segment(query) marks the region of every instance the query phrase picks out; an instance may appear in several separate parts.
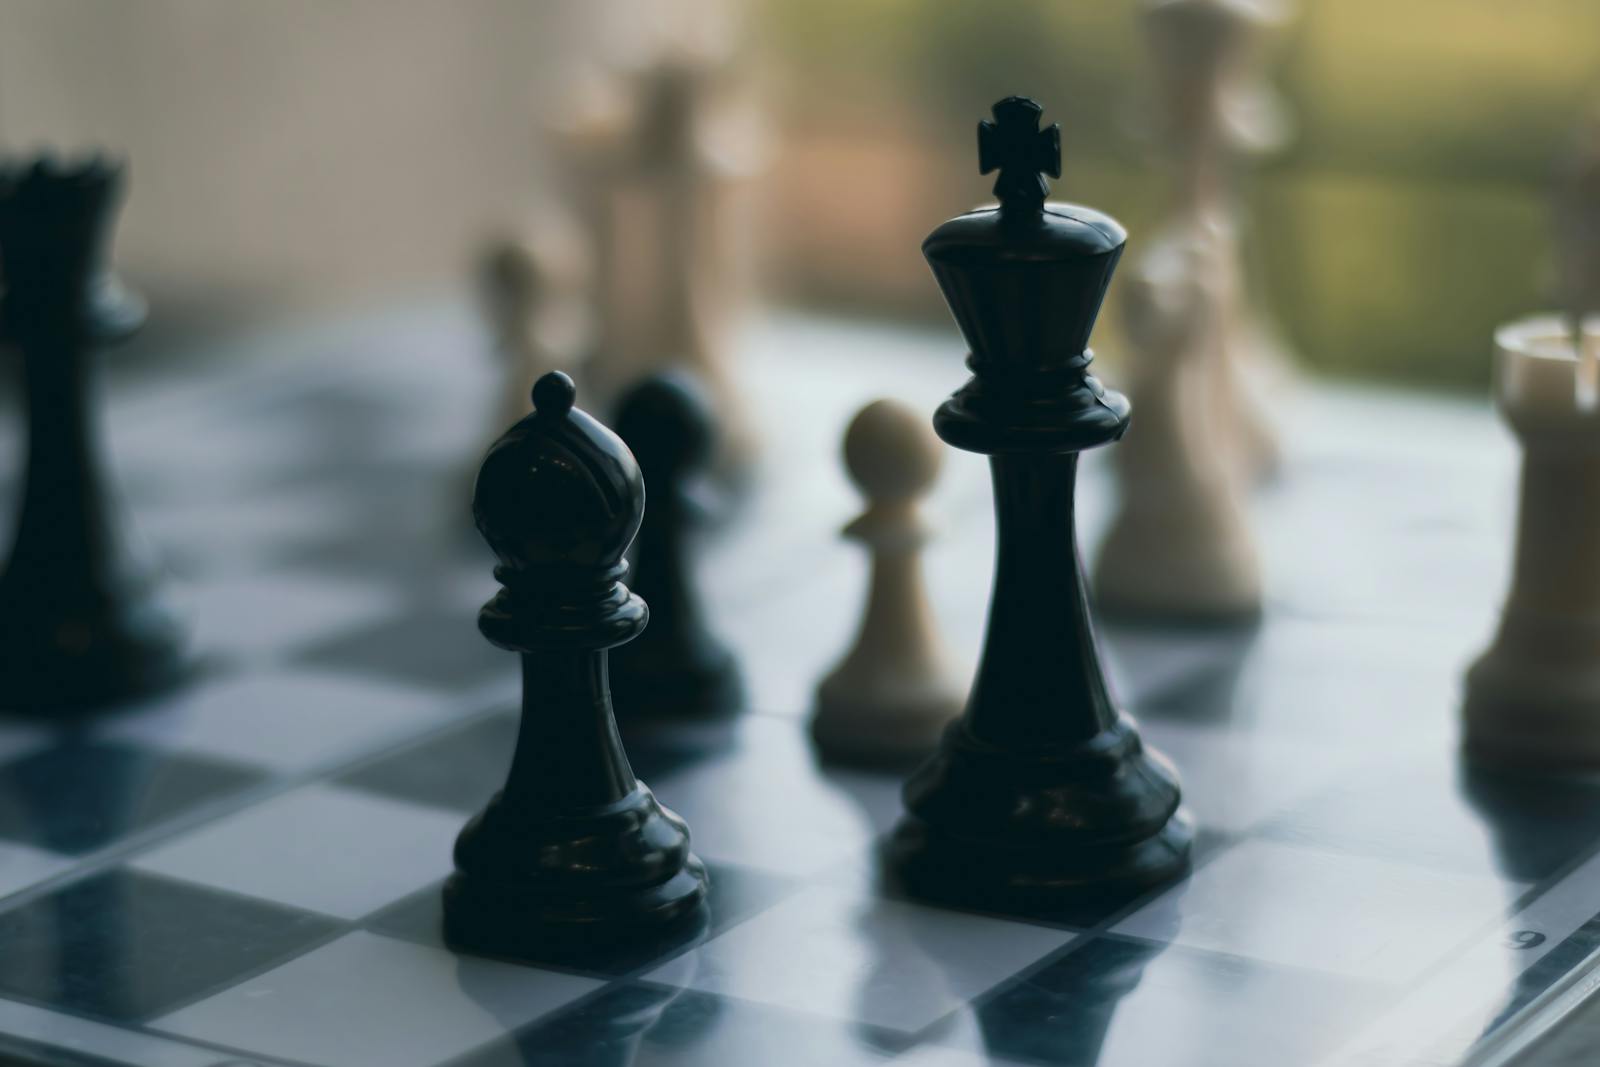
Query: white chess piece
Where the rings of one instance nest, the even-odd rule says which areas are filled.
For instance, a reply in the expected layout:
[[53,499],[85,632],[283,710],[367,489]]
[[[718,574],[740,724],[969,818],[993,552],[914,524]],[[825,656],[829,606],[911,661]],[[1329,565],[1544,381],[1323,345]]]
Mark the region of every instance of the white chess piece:
[[489,328],[492,347],[499,361],[502,378],[498,407],[489,425],[501,428],[500,432],[531,411],[531,387],[542,373],[556,368],[549,354],[540,350],[532,324],[541,282],[532,257],[520,243],[509,239],[495,239],[485,249],[478,265],[479,296]]
[[1257,553],[1245,510],[1239,467],[1229,458],[1223,425],[1237,412],[1219,400],[1217,389],[1227,341],[1225,297],[1231,286],[1229,235],[1202,219],[1183,229],[1159,236],[1122,286],[1125,327],[1132,350],[1132,377],[1125,383],[1135,414],[1129,433],[1113,452],[1120,492],[1118,510],[1100,548],[1092,582],[1097,602],[1108,614],[1176,620],[1247,618],[1260,612],[1261,586]]
[[1600,354],[1600,316],[1587,319],[1580,353],[1562,316],[1540,316],[1507,325],[1496,333],[1496,403],[1524,449],[1512,584],[1494,642],[1466,674],[1465,747],[1480,762],[1552,769],[1600,770],[1600,519],[1600,410],[1592,374]]
[[1276,430],[1267,413],[1269,387],[1287,376],[1286,362],[1263,313],[1251,308],[1241,263],[1235,171],[1241,159],[1271,150],[1286,139],[1287,119],[1261,72],[1261,42],[1267,31],[1286,21],[1285,5],[1277,0],[1147,0],[1142,15],[1145,35],[1153,57],[1162,119],[1161,143],[1168,153],[1174,180],[1173,228],[1207,222],[1223,239],[1230,285],[1220,296],[1221,357],[1215,362],[1215,379],[1207,394],[1196,394],[1196,402],[1219,406],[1223,413],[1217,423],[1229,449],[1250,479],[1272,474],[1282,465]]
[[570,221],[548,211],[524,232],[509,229],[487,240],[478,258],[475,280],[479,301],[502,375],[497,412],[490,423],[493,440],[507,427],[531,411],[531,385],[546,372],[557,369],[577,376],[576,360],[585,343],[588,324],[576,296],[587,283],[587,261]]
[[632,384],[658,371],[684,368],[702,382],[713,402],[721,427],[717,468],[727,474],[746,470],[754,458],[756,435],[738,388],[728,347],[741,295],[748,289],[749,178],[761,169],[766,157],[764,129],[747,114],[720,105],[717,90],[728,56],[678,50],[654,57],[634,77],[630,104],[619,113],[615,94],[595,94],[592,106],[575,108],[562,132],[579,166],[573,182],[596,254],[594,304],[597,333],[589,385],[604,407]]
[[878,400],[864,407],[851,422],[843,442],[846,467],[868,503],[864,512],[844,529],[845,536],[864,543],[871,552],[871,576],[864,618],[851,650],[818,687],[811,732],[825,758],[865,764],[896,765],[914,761],[932,752],[944,727],[961,712],[965,697],[938,636],[923,582],[920,553],[930,531],[917,506],[938,475],[944,453],[924,416],[892,400]]
[[1536,316],[1502,327],[1496,334],[1496,402],[1523,449],[1513,580],[1494,641],[1467,672],[1464,717],[1466,750],[1478,761],[1545,769],[1600,770],[1600,551],[1600,337],[1600,115],[1588,116],[1571,151],[1560,163],[1553,207],[1561,315]]

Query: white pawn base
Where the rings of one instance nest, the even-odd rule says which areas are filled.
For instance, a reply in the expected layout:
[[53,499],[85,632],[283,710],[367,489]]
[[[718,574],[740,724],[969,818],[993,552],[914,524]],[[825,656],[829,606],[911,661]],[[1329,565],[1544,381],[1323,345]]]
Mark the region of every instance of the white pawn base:
[[881,677],[865,680],[838,671],[820,683],[810,729],[820,754],[829,762],[879,767],[911,766],[932,754],[947,725],[961,714],[966,696],[945,680],[907,679],[898,681]]
[[1107,617],[1176,622],[1247,621],[1260,615],[1262,602],[1260,571],[1253,541],[1243,527],[1205,532],[1167,516],[1141,516],[1125,511],[1111,528],[1102,545],[1093,576],[1095,606]]

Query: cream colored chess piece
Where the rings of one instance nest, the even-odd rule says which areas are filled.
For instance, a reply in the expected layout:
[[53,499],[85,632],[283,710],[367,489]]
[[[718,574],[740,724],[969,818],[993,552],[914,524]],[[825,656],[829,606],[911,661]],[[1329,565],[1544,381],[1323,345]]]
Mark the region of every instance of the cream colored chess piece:
[[878,400],[863,408],[851,422],[843,444],[846,467],[868,503],[865,511],[845,528],[844,536],[864,543],[871,553],[871,576],[864,618],[852,649],[818,687],[812,733],[824,758],[865,764],[904,765],[931,753],[944,727],[960,713],[965,696],[938,637],[923,583],[920,553],[930,533],[917,505],[938,474],[944,452],[922,414],[892,400]]
[[1600,116],[1591,116],[1560,170],[1554,213],[1561,315],[1536,316],[1502,327],[1496,334],[1496,401],[1524,450],[1511,587],[1493,643],[1468,671],[1464,712],[1466,749],[1479,762],[1547,769],[1600,770],[1600,490],[1600,210]]
[[531,411],[531,384],[548,371],[559,370],[581,377],[577,361],[586,343],[588,321],[578,296],[587,284],[587,264],[582,244],[569,220],[553,212],[545,212],[522,230],[507,230],[486,241],[477,263],[476,280],[479,300],[502,374],[499,408],[488,424],[496,428],[495,435]]
[[606,407],[631,384],[660,371],[683,368],[705,385],[722,428],[716,466],[725,473],[743,470],[753,459],[756,441],[728,350],[737,312],[749,290],[750,178],[765,165],[766,132],[749,110],[724,105],[720,89],[728,57],[677,50],[656,57],[632,76],[632,91],[621,95],[602,83],[587,106],[574,107],[562,132],[578,166],[573,182],[595,249],[596,267],[593,299],[597,329],[589,385]]
[[1600,355],[1600,318],[1588,318],[1580,355],[1562,316],[1538,316],[1505,326],[1496,334],[1496,403],[1524,449],[1512,583],[1494,642],[1466,675],[1465,740],[1468,751],[1481,762],[1551,768],[1600,770],[1600,524],[1600,405],[1597,401],[1595,368]]
[[1286,115],[1261,72],[1265,33],[1286,21],[1285,5],[1277,0],[1147,0],[1143,10],[1144,31],[1154,60],[1162,142],[1174,177],[1173,217],[1168,229],[1185,229],[1204,222],[1222,240],[1229,285],[1217,294],[1221,353],[1208,388],[1194,392],[1192,401],[1217,408],[1218,447],[1227,450],[1251,479],[1275,473],[1282,464],[1278,435],[1266,411],[1270,394],[1288,375],[1281,345],[1264,314],[1252,307],[1241,264],[1236,172],[1241,159],[1274,150],[1288,137]]
[[1108,614],[1182,621],[1245,618],[1259,613],[1262,595],[1257,553],[1246,515],[1239,468],[1226,453],[1227,436],[1219,424],[1234,415],[1211,388],[1225,359],[1228,337],[1225,298],[1232,286],[1230,233],[1200,217],[1189,227],[1160,237],[1122,284],[1124,324],[1134,357],[1126,386],[1135,414],[1129,433],[1113,452],[1119,484],[1119,508],[1101,546],[1092,581],[1097,602]]

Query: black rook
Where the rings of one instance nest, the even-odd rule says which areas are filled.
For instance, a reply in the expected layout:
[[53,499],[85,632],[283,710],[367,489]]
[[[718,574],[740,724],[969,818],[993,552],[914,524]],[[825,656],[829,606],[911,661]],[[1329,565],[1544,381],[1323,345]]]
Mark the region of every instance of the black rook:
[[947,731],[938,752],[905,786],[906,814],[890,845],[890,860],[908,890],[924,897],[999,910],[1046,911],[1090,898],[1127,896],[1173,878],[1186,871],[1192,831],[1172,768],[1143,745],[1133,721],[1116,708],[1104,678],[1087,603],[1074,526],[1074,482],[1079,451],[1119,440],[1129,424],[1129,403],[1089,375],[1088,337],[1127,236],[1115,219],[1080,205],[1045,203],[1045,174],[1059,176],[1059,129],[1038,129],[1040,107],[1015,96],[997,103],[979,130],[980,169],[1001,171],[994,190],[1001,203],[951,219],[929,235],[922,248],[971,351],[972,379],[938,409],[933,426],[947,444],[990,456],[997,521],[997,560],[984,649],[965,712]]
[[98,158],[68,164],[47,159],[0,169],[0,274],[4,275],[3,339],[20,353],[28,414],[27,461],[15,535],[0,586],[0,710],[27,714],[88,711],[167,684],[181,675],[183,631],[160,597],[156,569],[135,551],[123,523],[99,439],[95,398],[97,345],[131,336],[144,321],[145,303],[116,282],[107,265],[110,238],[123,186],[122,166]]

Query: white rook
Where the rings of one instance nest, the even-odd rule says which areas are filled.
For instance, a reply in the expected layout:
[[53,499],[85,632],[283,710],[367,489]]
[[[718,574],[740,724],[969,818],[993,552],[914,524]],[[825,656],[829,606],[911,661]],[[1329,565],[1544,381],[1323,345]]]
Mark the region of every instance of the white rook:
[[1496,334],[1496,399],[1502,414],[1524,448],[1515,556],[1510,590],[1495,640],[1467,673],[1464,741],[1477,761],[1540,768],[1581,770],[1600,768],[1600,410],[1596,390],[1596,351],[1600,346],[1600,317],[1586,320],[1580,353],[1566,321],[1554,315],[1528,318],[1503,326]]

